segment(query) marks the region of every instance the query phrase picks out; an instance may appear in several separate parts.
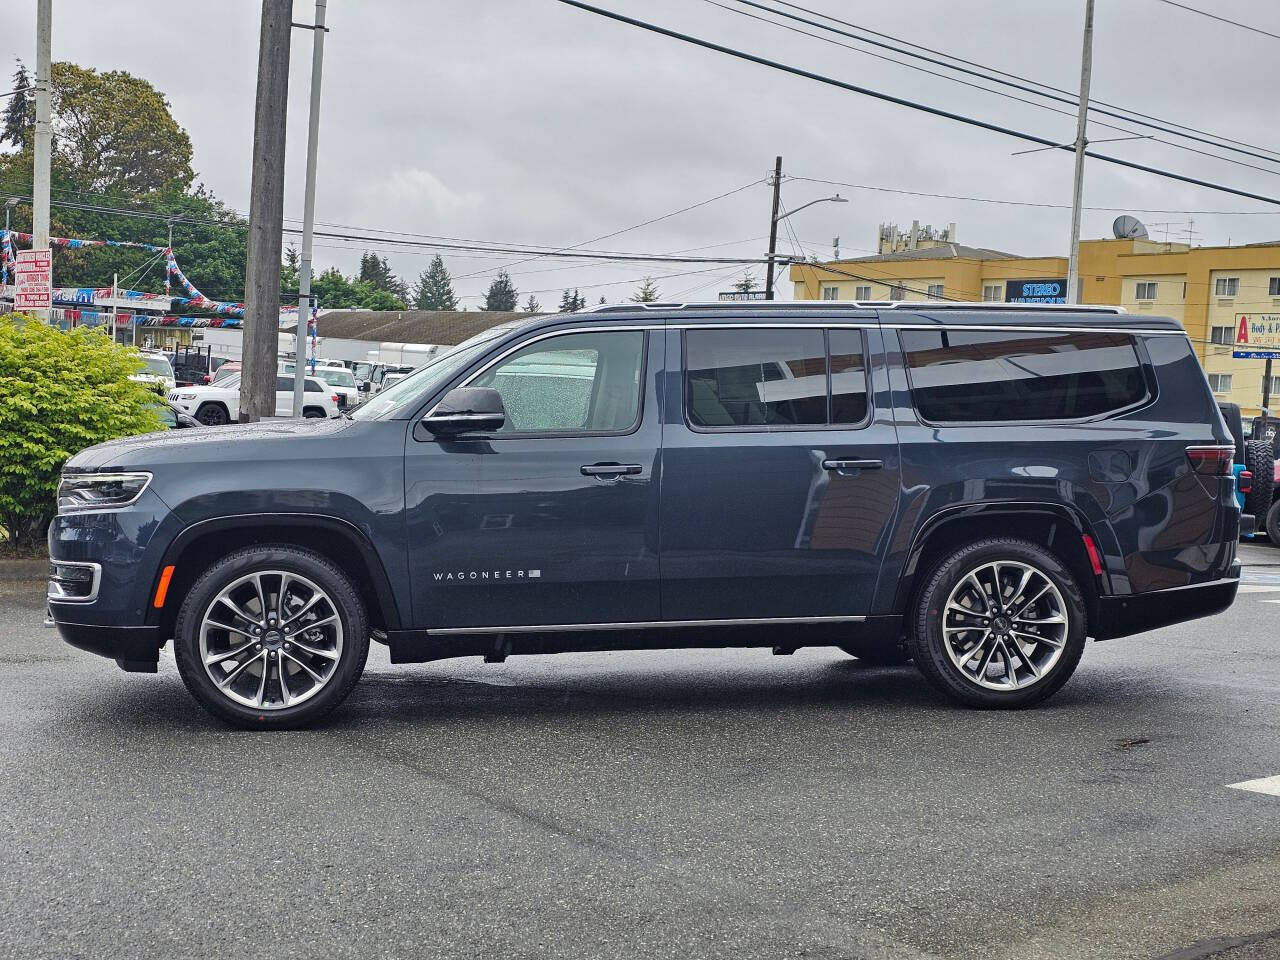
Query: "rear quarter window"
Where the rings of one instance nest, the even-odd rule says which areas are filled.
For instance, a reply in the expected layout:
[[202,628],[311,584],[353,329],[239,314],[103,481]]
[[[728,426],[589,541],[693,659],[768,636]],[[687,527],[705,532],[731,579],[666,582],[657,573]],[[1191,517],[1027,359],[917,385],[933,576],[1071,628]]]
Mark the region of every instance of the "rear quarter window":
[[914,401],[921,418],[932,423],[1045,421],[1092,418],[1134,406],[1147,398],[1147,384],[1131,335],[1111,332],[1083,333],[1048,331],[900,330]]

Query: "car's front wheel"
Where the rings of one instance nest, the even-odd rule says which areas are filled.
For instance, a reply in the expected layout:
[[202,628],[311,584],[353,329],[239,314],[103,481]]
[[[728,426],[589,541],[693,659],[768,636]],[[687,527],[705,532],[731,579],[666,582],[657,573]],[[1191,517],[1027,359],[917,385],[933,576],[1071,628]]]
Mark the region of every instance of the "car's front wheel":
[[219,403],[204,403],[198,409],[194,418],[201,423],[209,426],[229,424],[229,414],[225,406]]
[[1031,705],[1052,695],[1069,679],[1080,661],[1086,638],[1086,612],[1081,592],[1069,569],[1047,549],[1024,540],[1002,538],[979,541],[954,552],[934,567],[918,594],[908,645],[917,666],[935,687],[957,700],[978,707],[1012,708]]
[[362,600],[349,578],[328,559],[310,551],[286,545],[266,545],[240,549],[216,563],[197,579],[182,604],[175,627],[175,655],[181,676],[192,694],[213,714],[236,725],[260,728],[284,728],[309,724],[333,709],[347,696],[362,672],[368,654],[369,630]]

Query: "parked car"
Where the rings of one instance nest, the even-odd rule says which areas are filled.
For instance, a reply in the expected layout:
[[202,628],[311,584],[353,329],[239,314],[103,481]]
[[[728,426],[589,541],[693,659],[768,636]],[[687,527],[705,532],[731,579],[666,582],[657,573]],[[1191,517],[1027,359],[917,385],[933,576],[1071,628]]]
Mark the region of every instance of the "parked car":
[[[223,425],[239,419],[240,374],[233,374],[215,385],[179,388],[170,393],[169,400],[202,423],[208,425]],[[319,379],[308,377],[304,382],[303,418],[316,419],[340,416],[336,393]],[[276,417],[293,417],[293,377],[289,375],[276,375]]]
[[736,302],[699,305],[610,306],[569,315],[529,317],[491,329],[424,366],[335,423],[242,425],[227,445],[221,431],[193,431],[185,443],[138,437],[89,448],[66,464],[51,532],[50,614],[68,643],[113,658],[127,671],[155,671],[160,647],[170,641],[186,687],[213,714],[246,727],[289,727],[315,720],[344,699],[362,672],[371,639],[388,644],[394,664],[473,655],[496,663],[513,654],[676,647],[764,647],[784,656],[805,645],[835,645],[870,665],[913,662],[936,688],[966,705],[1009,708],[1041,702],[1069,680],[1089,639],[1117,638],[1225,610],[1238,592],[1240,515],[1232,476],[1233,444],[1184,329],[1175,321],[1106,308],[902,302],[884,304]]
[[[311,375],[321,380],[329,386],[336,397],[339,409],[344,410],[354,408],[363,400],[353,375],[349,369],[338,363],[332,362],[323,364],[317,364],[314,371]],[[278,365],[281,373],[293,374],[294,361],[286,361]]]
[[173,369],[165,355],[153,353],[142,353],[141,356],[144,366],[140,372],[129,377],[131,381],[143,383],[163,397],[176,386],[176,382]]
[[210,378],[209,383],[215,385],[219,385],[228,378],[241,372],[241,363],[237,361],[230,361],[220,365]]
[[390,387],[407,377],[409,373],[402,373],[394,372],[392,373],[387,373],[383,378],[379,388],[379,391]]

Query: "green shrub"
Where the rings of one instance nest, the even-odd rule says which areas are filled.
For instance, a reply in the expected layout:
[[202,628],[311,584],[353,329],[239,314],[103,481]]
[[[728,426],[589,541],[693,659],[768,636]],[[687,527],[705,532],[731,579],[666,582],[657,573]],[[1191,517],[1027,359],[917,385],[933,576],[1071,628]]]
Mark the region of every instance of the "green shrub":
[[154,409],[155,393],[127,378],[143,369],[136,350],[112,343],[102,332],[82,327],[65,333],[35,318],[19,315],[0,317],[0,522],[14,551],[37,546],[56,510],[56,489],[62,464],[78,451],[104,441],[158,429],[161,425]]

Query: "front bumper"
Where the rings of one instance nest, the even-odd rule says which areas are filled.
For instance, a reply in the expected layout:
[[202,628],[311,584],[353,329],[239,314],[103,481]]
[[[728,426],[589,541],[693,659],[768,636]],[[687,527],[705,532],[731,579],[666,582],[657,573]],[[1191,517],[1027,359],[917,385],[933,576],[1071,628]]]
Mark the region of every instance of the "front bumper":
[[1217,614],[1228,608],[1236,598],[1242,564],[1238,558],[1233,561],[1227,577],[1211,582],[1123,596],[1106,596],[1099,598],[1098,620],[1090,634],[1096,639],[1109,639],[1136,634],[1161,627]]
[[157,672],[161,641],[159,628],[154,626],[139,626],[117,627],[63,622],[58,619],[51,606],[51,617],[62,639],[74,647],[114,660],[121,669],[130,672]]

